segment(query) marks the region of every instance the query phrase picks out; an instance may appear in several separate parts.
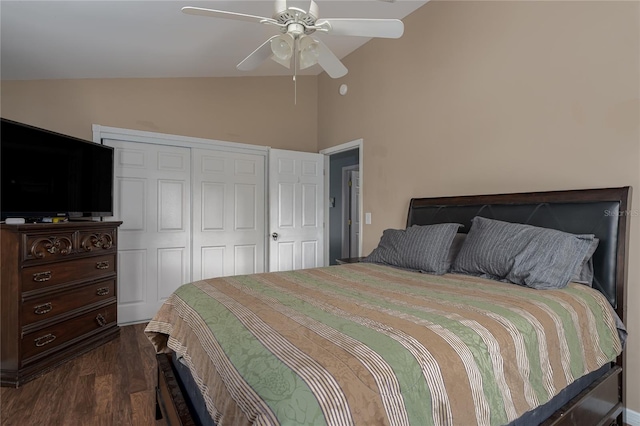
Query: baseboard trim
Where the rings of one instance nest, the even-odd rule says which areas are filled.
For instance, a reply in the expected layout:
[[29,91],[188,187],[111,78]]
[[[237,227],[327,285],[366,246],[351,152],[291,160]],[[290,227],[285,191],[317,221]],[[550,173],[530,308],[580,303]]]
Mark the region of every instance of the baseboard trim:
[[626,409],[625,412],[625,416],[624,421],[627,425],[632,426],[640,426],[640,413],[634,411],[630,409]]

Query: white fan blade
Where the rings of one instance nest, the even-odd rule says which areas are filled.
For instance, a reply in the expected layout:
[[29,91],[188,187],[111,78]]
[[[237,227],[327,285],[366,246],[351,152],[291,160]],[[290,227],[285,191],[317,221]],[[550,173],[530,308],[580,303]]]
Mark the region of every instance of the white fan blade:
[[275,14],[279,14],[287,10],[287,1],[285,0],[276,0],[275,3],[274,12]]
[[275,35],[267,40],[237,65],[237,69],[243,71],[248,71],[252,70],[256,68],[264,61],[269,58],[272,54],[270,43],[272,39],[273,39],[279,36]]
[[271,18],[264,17],[245,14],[233,12],[209,9],[203,8],[186,6],[181,9],[183,13],[192,15],[196,15],[228,19],[238,20],[242,21],[255,22],[259,23],[264,21],[277,22]]
[[348,18],[334,18],[332,19],[324,19],[316,23],[316,26],[327,28],[327,34],[333,35],[352,36],[387,38],[398,38],[402,36],[404,31],[404,25],[402,21],[395,19],[370,19]]
[[313,17],[314,22],[319,16],[319,8],[317,4],[314,0],[311,0],[310,3],[308,11],[308,15],[312,17]]
[[327,73],[330,77],[334,78],[338,78],[342,77],[347,74],[348,70],[329,48],[323,43],[319,40],[315,40],[318,45],[318,63]]

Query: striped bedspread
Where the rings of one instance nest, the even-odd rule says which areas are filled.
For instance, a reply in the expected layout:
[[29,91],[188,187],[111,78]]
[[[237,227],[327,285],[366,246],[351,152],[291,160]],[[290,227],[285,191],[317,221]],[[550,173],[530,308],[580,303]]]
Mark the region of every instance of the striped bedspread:
[[218,425],[474,425],[498,425],[507,423],[547,401],[574,380],[615,359],[622,349],[609,304],[599,292],[583,285],[571,283],[563,290],[538,290],[461,275],[432,276],[377,265],[361,263],[303,270],[209,279],[182,286],[165,302],[145,331],[158,352],[174,350],[191,371],[202,392],[208,410]]

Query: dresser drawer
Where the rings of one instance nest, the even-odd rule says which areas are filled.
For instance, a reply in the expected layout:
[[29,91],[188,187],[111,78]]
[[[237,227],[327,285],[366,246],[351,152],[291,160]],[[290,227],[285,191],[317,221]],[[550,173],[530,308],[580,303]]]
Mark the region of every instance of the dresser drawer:
[[102,277],[108,277],[115,274],[115,254],[79,259],[53,264],[41,265],[24,268],[22,271],[22,291],[29,291],[36,290],[69,282],[75,282],[87,279],[98,279]]
[[74,245],[76,232],[67,230],[63,232],[48,232],[26,233],[22,235],[23,241],[21,245],[23,249],[22,258],[25,263],[33,263],[43,261],[64,260],[76,252]]
[[97,254],[114,248],[116,243],[117,229],[118,228],[114,227],[109,229],[85,230],[81,230],[79,233],[79,243],[78,252],[93,252]]
[[115,279],[111,279],[94,283],[81,287],[75,287],[64,292],[58,293],[51,295],[38,297],[24,302],[22,306],[22,312],[23,326],[47,319],[52,318],[56,316],[85,306],[115,298]]
[[34,357],[44,352],[57,348],[66,343],[93,331],[104,328],[108,328],[116,325],[117,313],[117,304],[113,304],[94,310],[79,316],[25,335],[22,340],[21,344],[23,359],[23,365],[35,361]]

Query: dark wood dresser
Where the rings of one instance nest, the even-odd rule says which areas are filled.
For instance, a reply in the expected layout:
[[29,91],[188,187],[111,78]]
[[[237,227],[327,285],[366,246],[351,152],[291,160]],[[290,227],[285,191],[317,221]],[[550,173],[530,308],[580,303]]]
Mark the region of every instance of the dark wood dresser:
[[117,313],[117,230],[121,222],[90,222],[1,225],[1,259],[0,306],[1,314],[0,363],[1,385],[17,387],[57,366],[118,336]]

